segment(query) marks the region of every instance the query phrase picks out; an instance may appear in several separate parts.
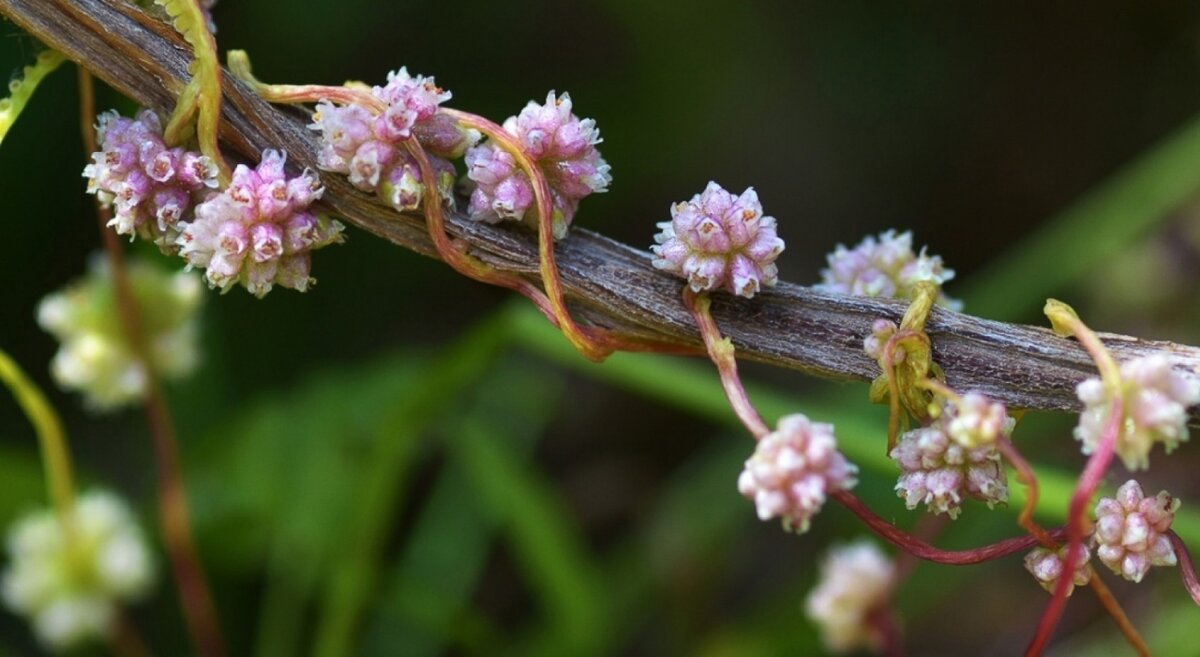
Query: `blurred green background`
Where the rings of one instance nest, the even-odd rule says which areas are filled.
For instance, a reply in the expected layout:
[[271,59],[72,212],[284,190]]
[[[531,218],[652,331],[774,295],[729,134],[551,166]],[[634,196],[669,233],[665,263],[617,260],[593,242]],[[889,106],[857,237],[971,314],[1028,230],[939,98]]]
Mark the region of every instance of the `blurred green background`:
[[[733,485],[752,444],[736,429],[707,363],[629,356],[590,366],[512,296],[471,283],[438,264],[351,229],[348,243],[313,258],[319,285],[305,296],[281,289],[258,302],[240,289],[205,303],[203,368],[169,392],[184,447],[197,531],[231,647],[236,655],[797,655],[821,651],[801,606],[825,547],[865,533],[848,514],[830,507],[801,538],[759,521]],[[832,245],[890,228],[910,229],[960,273],[948,293],[964,298],[968,313],[1034,323],[1047,294],[1070,300],[1097,329],[1199,343],[1200,7],[1191,2],[953,3],[638,1],[385,2],[381,0],[225,0],[215,9],[219,47],[247,49],[262,80],[285,82],[377,81],[402,64],[454,91],[452,105],[500,120],[552,89],[571,92],[579,114],[597,119],[615,178],[610,193],[587,200],[575,222],[634,245],[647,245],[671,202],[692,196],[711,178],[734,190],[753,184],[788,243],[779,267],[785,280],[813,283]],[[0,149],[2,348],[17,356],[64,414],[84,479],[129,494],[153,524],[154,472],[144,420],[136,410],[96,418],[52,385],[46,367],[57,345],[33,322],[37,299],[80,275],[100,240],[82,178],[74,73],[66,68],[50,78]],[[1046,597],[1015,559],[967,569],[921,565],[898,597],[911,654],[1014,654],[1027,642]],[[867,404],[864,386],[813,381],[790,372],[746,367],[768,419],[795,410],[838,423],[845,450],[864,468],[859,492],[885,516],[909,527],[915,520],[892,495],[881,413]],[[1197,612],[1168,569],[1137,586],[1111,585],[1160,654],[1198,654],[1189,631]],[[33,436],[13,404],[0,402],[0,525],[44,500]],[[1062,486],[1082,464],[1067,416],[1034,415],[1017,434],[1018,443],[1051,473],[1043,518],[1058,523],[1067,505]],[[1087,595],[1074,597],[1058,635],[1061,654],[1127,654],[1127,649]],[[159,654],[189,652],[166,573],[154,599],[133,612]],[[1014,513],[972,507],[940,539],[945,546],[968,546],[1015,534]],[[1168,460],[1156,451],[1145,485],[1198,501],[1195,444]],[[0,70],[16,73],[39,48],[11,24],[0,22]],[[0,612],[0,654],[35,654],[22,621]],[[1188,515],[1179,528],[1200,546],[1200,516]],[[99,108],[129,106],[103,91]]]

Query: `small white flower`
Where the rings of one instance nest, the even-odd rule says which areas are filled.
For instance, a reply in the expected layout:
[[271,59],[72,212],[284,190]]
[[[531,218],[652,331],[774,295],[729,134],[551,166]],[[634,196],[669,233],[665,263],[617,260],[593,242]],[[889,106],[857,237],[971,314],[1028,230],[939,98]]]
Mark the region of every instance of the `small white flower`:
[[[44,298],[37,309],[38,323],[62,342],[51,363],[51,372],[57,383],[64,388],[81,392],[90,409],[107,410],[134,403],[145,395],[148,376],[128,343],[116,303],[115,293],[107,261],[98,255],[91,260],[87,276]],[[144,260],[132,258],[127,262],[127,274],[140,312],[153,366],[165,378],[181,378],[191,373],[199,361],[197,318],[202,288],[197,276],[188,272],[167,272]]]
[[832,548],[821,565],[821,578],[819,584],[809,595],[806,602],[807,615],[819,627],[823,642],[830,651],[842,653],[861,648],[877,648],[879,643],[879,637],[868,624],[870,614],[884,604],[887,598],[895,572],[894,564],[876,545],[865,539],[851,544]]
[[934,514],[946,513],[955,519],[961,511],[962,501],[967,497],[985,502],[990,507],[1007,501],[1008,492],[1006,475],[1001,465],[1001,457],[994,445],[989,444],[976,448],[968,448],[951,439],[946,428],[948,412],[932,425],[904,433],[889,455],[903,470],[894,489],[910,511],[923,503]]
[[1159,354],[1126,361],[1119,368],[1120,388],[1115,392],[1098,378],[1090,378],[1077,385],[1077,395],[1085,405],[1073,435],[1081,441],[1083,454],[1091,454],[1099,442],[1110,412],[1112,402],[1118,393],[1123,399],[1124,417],[1114,450],[1130,471],[1149,467],[1148,455],[1155,442],[1161,442],[1168,453],[1189,437],[1187,425],[1187,408],[1200,402],[1200,381],[1173,370],[1169,359]]
[[822,507],[829,493],[851,489],[856,483],[857,468],[838,451],[832,424],[811,422],[801,413],[780,418],[777,429],[759,440],[754,454],[747,462],[738,480],[739,493],[755,502],[759,518],[764,521],[774,517],[781,517],[785,530],[801,533],[807,531],[811,519]]
[[[1063,573],[1068,546],[1064,546],[1055,551],[1042,547],[1035,548],[1025,556],[1024,563],[1026,570],[1030,572],[1038,583],[1048,592],[1053,593]],[[1090,583],[1092,572],[1089,563],[1091,553],[1087,546],[1082,546],[1082,557],[1076,567],[1072,580],[1067,589],[1067,596],[1072,594],[1076,586],[1082,586]]]
[[1130,581],[1139,582],[1152,566],[1173,566],[1177,564],[1177,557],[1167,534],[1181,501],[1163,490],[1154,497],[1146,498],[1138,481],[1129,480],[1118,489],[1115,498],[1101,498],[1095,509],[1097,519],[1095,534],[1097,557],[1115,573]]
[[29,618],[40,641],[50,649],[61,650],[91,639],[103,638],[110,632],[119,604],[136,600],[148,592],[154,581],[153,558],[132,513],[119,498],[104,492],[90,492],[78,498],[73,507],[71,533],[64,532],[61,521],[54,510],[37,511],[19,520],[10,531],[8,542],[11,561],[0,582],[4,603],[14,611]]

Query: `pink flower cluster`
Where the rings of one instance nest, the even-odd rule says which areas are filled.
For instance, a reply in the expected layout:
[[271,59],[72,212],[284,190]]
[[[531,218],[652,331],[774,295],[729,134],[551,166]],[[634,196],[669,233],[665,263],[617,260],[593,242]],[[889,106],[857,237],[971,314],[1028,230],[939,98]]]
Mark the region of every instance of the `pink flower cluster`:
[[[1056,550],[1040,547],[1034,549],[1025,556],[1024,563],[1025,567],[1046,591],[1053,593],[1063,573],[1067,554],[1068,546],[1063,546]],[[1072,576],[1072,581],[1067,588],[1067,595],[1071,594],[1076,586],[1082,586],[1089,583],[1093,574],[1089,562],[1091,553],[1087,546],[1081,546],[1082,556]]]
[[[918,254],[912,250],[912,232],[896,233],[890,229],[876,237],[868,236],[851,250],[840,244],[827,257],[829,267],[821,271],[823,281],[814,287],[821,290],[842,294],[873,297],[910,299],[917,283],[927,281],[940,286],[954,277],[955,271],[944,267],[941,256],[928,256],[923,248]],[[942,295],[938,303],[957,310],[961,304]]]
[[1094,537],[1097,557],[1115,573],[1130,581],[1139,582],[1152,566],[1175,566],[1178,560],[1167,534],[1180,501],[1164,491],[1151,498],[1146,498],[1140,485],[1134,480],[1129,480],[1118,489],[1115,498],[1102,498],[1094,509],[1097,517]]
[[985,502],[990,506],[1008,501],[1007,479],[1001,463],[1001,456],[993,445],[985,445],[974,449],[965,447],[951,438],[946,427],[948,412],[932,425],[904,433],[889,455],[903,469],[895,489],[910,511],[923,502],[933,514],[947,513],[954,519],[960,512],[963,498],[972,498]]
[[403,142],[415,136],[427,151],[438,178],[437,185],[443,199],[452,203],[456,171],[447,158],[457,158],[478,139],[478,133],[460,130],[452,119],[438,114],[438,105],[452,97],[450,93],[439,88],[431,77],[410,76],[404,67],[397,72],[389,73],[387,85],[372,87],[371,94],[385,103],[386,109],[378,115],[359,105],[338,106],[324,100],[319,105],[311,127],[321,133],[321,146],[318,156],[318,167],[347,175],[351,183],[364,191],[377,193],[382,200],[398,211],[414,210],[420,206],[424,191],[417,163],[407,151]]
[[689,201],[675,204],[671,209],[672,221],[657,224],[662,232],[655,236],[656,245],[652,246],[655,267],[686,278],[693,291],[701,292],[724,288],[732,294],[751,298],[765,286],[772,286],[778,281],[775,261],[784,249],[784,241],[777,236],[775,218],[763,215],[762,207],[753,188],[748,188],[739,196],[735,196],[713,181],[703,191]]
[[140,237],[153,241],[165,252],[175,252],[180,223],[190,219],[194,204],[200,201],[218,185],[216,166],[208,157],[180,148],[168,148],[162,138],[163,129],[159,118],[151,110],[142,110],[133,118],[120,117],[115,111],[98,116],[97,131],[101,151],[92,154],[92,162],[85,167],[83,174],[88,180],[88,191],[97,195],[101,202],[113,208],[113,217],[109,223],[120,234]]
[[310,251],[341,240],[342,224],[310,213],[307,208],[324,193],[316,176],[309,170],[289,180],[284,171],[285,155],[268,149],[255,169],[239,165],[228,188],[196,207],[194,221],[180,225],[180,253],[191,266],[204,268],[209,284],[224,291],[239,283],[260,299],[276,284],[304,292],[310,284]]
[[[554,237],[558,240],[565,236],[582,199],[592,194],[606,191],[611,181],[610,168],[596,148],[601,139],[593,119],[579,119],[572,111],[572,102],[567,92],[558,97],[551,91],[543,105],[530,101],[519,115],[507,119],[502,127],[519,142],[528,157],[533,160],[547,179],[552,196]],[[510,218],[536,225],[536,216],[527,212],[534,204],[533,188],[528,177],[518,166],[511,154],[492,141],[487,141],[466,151],[467,178],[475,185],[470,197],[468,212],[472,219],[495,222]]]
[[851,489],[856,483],[857,468],[838,451],[833,425],[824,423],[813,423],[803,414],[792,414],[780,419],[776,430],[762,438],[738,479],[739,493],[755,502],[759,518],[764,521],[774,517],[782,518],[784,530],[802,533],[808,530],[811,517],[820,511],[829,493]]
[[1187,425],[1187,408],[1200,402],[1200,383],[1194,378],[1174,371],[1169,360],[1160,354],[1131,360],[1120,365],[1120,390],[1115,391],[1098,378],[1090,378],[1077,385],[1077,396],[1086,405],[1073,435],[1083,443],[1082,451],[1089,455],[1098,443],[1108,418],[1115,394],[1121,395],[1124,403],[1124,419],[1115,449],[1129,471],[1148,468],[1148,455],[1155,442],[1162,442],[1168,453],[1189,437]]

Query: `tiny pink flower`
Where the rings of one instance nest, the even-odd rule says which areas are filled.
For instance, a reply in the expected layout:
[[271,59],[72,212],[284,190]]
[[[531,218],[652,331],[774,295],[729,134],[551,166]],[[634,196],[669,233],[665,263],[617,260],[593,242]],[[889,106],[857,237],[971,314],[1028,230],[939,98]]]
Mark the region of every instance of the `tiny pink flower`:
[[[912,232],[897,234],[892,229],[876,236],[868,236],[851,250],[840,244],[827,257],[829,267],[821,271],[823,281],[815,286],[818,290],[857,296],[910,299],[917,283],[925,281],[932,282],[940,286],[954,277],[955,272],[944,267],[940,256],[928,256],[923,248],[919,254],[912,251]],[[943,293],[938,303],[956,310],[962,306],[959,302],[948,298]]]
[[[507,119],[502,127],[520,142],[526,154],[543,173],[551,190],[553,205],[553,227],[556,240],[565,237],[580,200],[594,193],[606,192],[611,181],[610,168],[595,147],[602,141],[594,120],[578,118],[572,111],[572,102],[567,92],[559,96],[550,91],[544,104],[529,102],[519,115]],[[534,224],[537,217],[528,212],[533,205],[532,186],[527,176],[515,163],[511,155],[489,140],[466,151],[467,175],[473,186],[468,212],[471,218],[494,223],[509,218]]]
[[360,105],[337,106],[327,101],[320,102],[311,128],[321,133],[321,145],[317,155],[320,169],[346,174],[354,186],[364,191],[376,193],[386,203],[398,211],[414,210],[419,206],[424,193],[418,166],[403,143],[414,136],[425,149],[438,178],[436,182],[440,195],[449,205],[453,205],[454,167],[446,158],[457,158],[480,138],[477,131],[461,129],[451,118],[438,113],[438,106],[452,95],[436,85],[432,77],[412,76],[404,68],[389,74],[387,85],[373,87],[370,92],[386,104],[386,110],[378,116]]
[[111,112],[98,116],[97,134],[101,150],[92,154],[92,162],[85,167],[83,174],[88,180],[88,191],[97,195],[101,202],[115,211],[109,225],[120,234],[141,237],[152,241],[165,252],[174,252],[180,222],[190,220],[194,204],[202,200],[217,186],[217,168],[207,157],[179,148],[168,148],[162,138],[162,124],[151,110],[142,110],[132,120]]
[[675,204],[671,207],[672,221],[659,223],[660,233],[655,236],[656,245],[652,246],[655,267],[685,278],[693,291],[702,292],[723,288],[736,295],[751,298],[765,286],[773,286],[777,281],[776,260],[784,248],[784,242],[777,236],[775,218],[763,215],[762,207],[753,188],[748,188],[739,196],[735,196],[714,182],[710,182],[704,191],[688,201]]
[[812,516],[819,512],[829,493],[850,489],[855,485],[857,469],[838,450],[833,426],[825,423],[814,423],[801,413],[780,418],[777,430],[762,438],[738,479],[739,493],[755,502],[759,518],[764,521],[774,517],[782,518],[784,530],[800,533],[807,531]]
[[1097,518],[1094,536],[1098,558],[1115,573],[1133,582],[1140,582],[1151,566],[1175,566],[1178,560],[1167,534],[1180,502],[1164,490],[1152,498],[1146,498],[1139,483],[1130,479],[1118,489],[1115,498],[1101,498],[1094,510]]
[[321,196],[322,190],[315,175],[309,170],[290,180],[284,171],[285,155],[268,149],[255,170],[239,164],[228,188],[195,208],[195,221],[181,224],[178,240],[181,253],[190,266],[204,268],[208,284],[226,291],[239,283],[260,299],[276,284],[304,292],[312,282],[310,275],[310,251],[341,241],[342,224],[319,217],[308,211],[309,205]]
[[[1024,562],[1025,568],[1033,575],[1035,579],[1046,591],[1053,593],[1063,573],[1067,554],[1068,546],[1064,546],[1055,551],[1042,547],[1036,548],[1026,555]],[[1067,589],[1067,595],[1071,595],[1075,587],[1088,584],[1092,576],[1092,571],[1089,565],[1091,554],[1089,549],[1085,546],[1081,546],[1082,557],[1075,569],[1072,580]]]
[[1120,365],[1120,389],[1115,392],[1098,378],[1090,378],[1077,385],[1077,395],[1085,406],[1073,435],[1083,443],[1082,452],[1089,455],[1098,443],[1108,418],[1115,394],[1120,394],[1124,402],[1124,417],[1115,450],[1130,471],[1149,467],[1148,456],[1153,444],[1161,441],[1168,453],[1189,437],[1187,425],[1187,408],[1200,402],[1200,383],[1195,378],[1174,371],[1168,358],[1160,355],[1152,355],[1128,361]]
[[997,503],[1006,503],[1008,492],[1006,475],[1002,467],[1000,455],[992,444],[972,449],[963,446],[951,439],[946,430],[946,414],[932,425],[904,433],[889,455],[903,470],[894,489],[910,511],[923,503],[934,514],[946,513],[955,519],[961,511],[961,502],[968,497],[987,503],[990,509]]
[[870,625],[870,615],[886,603],[896,572],[894,563],[873,542],[861,540],[851,544],[834,547],[820,564],[820,582],[806,599],[806,611],[809,618],[818,626],[824,644],[832,652],[843,653],[862,648],[878,649],[881,637]]

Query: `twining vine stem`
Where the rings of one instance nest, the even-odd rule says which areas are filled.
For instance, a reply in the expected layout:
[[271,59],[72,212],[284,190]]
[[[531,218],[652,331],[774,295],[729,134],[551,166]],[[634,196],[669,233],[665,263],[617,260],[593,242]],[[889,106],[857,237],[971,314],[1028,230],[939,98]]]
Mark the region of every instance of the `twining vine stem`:
[[[59,50],[120,91],[150,107],[168,114],[186,85],[190,48],[172,29],[122,0],[0,0],[0,12],[50,47]],[[900,319],[907,303],[828,294],[783,282],[751,301],[720,296],[713,299],[712,314],[743,357],[830,378],[872,380],[879,366],[862,352],[862,340],[876,318]],[[1041,328],[997,322],[935,308],[926,328],[948,384],[956,389],[982,391],[1014,409],[1079,410],[1073,387],[1095,371],[1092,361],[1078,343]],[[679,303],[677,279],[650,266],[650,254],[577,227],[556,249],[564,291],[574,311],[590,321],[633,337],[701,348],[700,338],[689,312]],[[222,76],[225,95],[221,136],[226,151],[255,159],[265,147],[285,149],[293,166],[316,168],[316,137],[306,126],[312,120],[305,111],[270,105],[231,75]],[[370,195],[357,191],[340,175],[322,175],[327,208],[357,227],[426,256],[437,257],[422,216],[397,214]],[[472,255],[497,268],[539,282],[536,236],[526,230],[469,221],[458,213],[447,216],[447,232],[467,245]],[[1200,348],[1101,333],[1105,345],[1121,360],[1154,353],[1167,354],[1176,368],[1195,376],[1200,370]],[[1200,411],[1193,410],[1192,423],[1200,426]]]
[[[185,620],[199,654],[205,657],[223,657],[226,653],[214,603],[192,533],[178,443],[170,413],[159,378],[152,365],[138,305],[133,293],[124,264],[124,256],[117,234],[107,226],[111,215],[107,207],[97,204],[97,219],[113,279],[118,311],[123,330],[146,375],[147,387],[145,409],[156,460],[159,491],[159,515],[164,543],[180,594]],[[90,75],[80,68],[79,78],[81,129],[87,151],[91,153],[97,150],[95,129],[87,118],[95,116],[93,83]],[[118,636],[119,647],[126,648],[142,643],[129,624]]]

